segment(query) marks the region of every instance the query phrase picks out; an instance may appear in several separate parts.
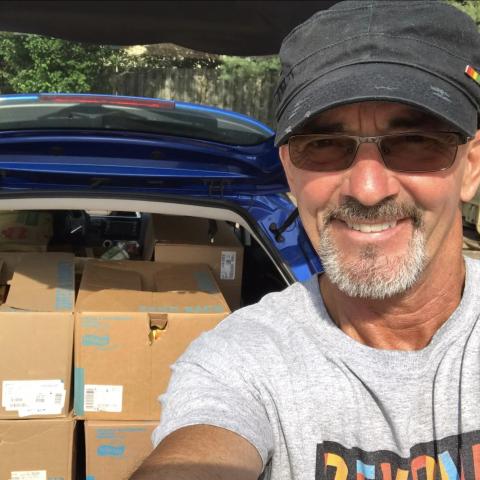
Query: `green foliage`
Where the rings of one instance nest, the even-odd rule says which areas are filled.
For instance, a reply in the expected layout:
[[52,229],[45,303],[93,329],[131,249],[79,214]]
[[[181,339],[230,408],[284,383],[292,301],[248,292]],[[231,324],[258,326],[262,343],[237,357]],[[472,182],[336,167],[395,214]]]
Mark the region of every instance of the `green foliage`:
[[54,38],[23,34],[0,33],[0,93],[76,92],[80,93],[97,92],[111,93],[115,76],[141,69],[182,68],[213,68],[220,69],[222,78],[226,80],[239,76],[247,80],[253,78],[261,78],[268,72],[278,72],[280,68],[278,56],[262,57],[237,57],[196,54],[191,55],[177,47],[157,51],[147,48],[143,53],[135,55],[129,54],[128,49],[76,43]]
[[116,72],[123,73],[130,72],[134,70],[156,69],[177,67],[178,68],[213,68],[218,65],[218,60],[213,57],[205,55],[205,57],[185,56],[177,52],[168,52],[165,54],[150,54],[148,48],[146,52],[140,55],[134,55],[128,54],[128,49],[120,49],[115,60],[116,64]]
[[17,93],[36,92],[88,92],[96,90],[121,55],[117,51],[111,48],[102,46],[86,45],[35,35],[20,35],[3,32],[0,36],[0,79],[2,93],[13,92]]
[[221,56],[221,62],[217,68],[221,70],[221,79],[228,80],[236,76],[243,76],[246,80],[253,77],[257,78],[261,77],[268,72],[280,72],[280,62],[278,56],[258,57],[249,57]]
[[466,13],[476,22],[478,27],[480,24],[480,2],[477,0],[447,0],[447,3],[451,4],[455,6]]
[[127,49],[77,43],[59,39],[25,34],[0,33],[0,93],[79,92],[77,93],[100,92],[110,93],[112,89],[112,80],[114,76],[140,69],[152,69],[178,67],[189,68],[215,68],[218,64],[218,58],[213,56],[191,57],[175,52],[168,54],[151,54],[148,49],[142,55],[130,55]]
[[147,69],[170,68],[174,67],[179,68],[192,68],[196,69],[209,68],[215,68],[219,63],[217,59],[206,56],[203,58],[190,57],[181,55],[170,56],[172,55],[157,55],[145,54],[136,58],[134,64],[132,64],[130,69]]

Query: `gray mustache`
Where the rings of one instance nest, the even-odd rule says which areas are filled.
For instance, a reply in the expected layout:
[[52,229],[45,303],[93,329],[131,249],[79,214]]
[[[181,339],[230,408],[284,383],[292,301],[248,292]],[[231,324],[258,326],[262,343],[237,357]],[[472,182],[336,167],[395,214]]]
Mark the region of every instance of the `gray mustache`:
[[394,221],[403,218],[411,218],[415,227],[420,228],[423,224],[423,211],[414,205],[403,203],[398,203],[395,199],[387,198],[375,205],[371,206],[366,206],[351,197],[345,200],[343,204],[329,211],[325,216],[324,225],[327,226],[334,218],[349,223],[361,223],[361,221],[373,221],[380,220],[384,222]]

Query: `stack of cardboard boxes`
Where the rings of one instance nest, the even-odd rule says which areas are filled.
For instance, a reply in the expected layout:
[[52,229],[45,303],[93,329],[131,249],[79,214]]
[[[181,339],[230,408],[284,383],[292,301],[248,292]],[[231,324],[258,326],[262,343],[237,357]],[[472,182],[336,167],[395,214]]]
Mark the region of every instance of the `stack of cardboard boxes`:
[[[87,478],[97,480],[123,478],[151,451],[150,435],[160,416],[159,394],[166,390],[170,376],[170,366],[181,354],[195,337],[218,324],[230,311],[207,265],[172,265],[152,262],[134,261],[107,262],[94,260],[85,265],[76,305],[75,352],[75,414],[85,420],[85,430],[87,457]],[[140,449],[140,444],[148,447],[146,452]]]
[[0,479],[23,480],[71,479],[75,468],[74,461],[75,420],[70,413],[71,374],[74,320],[73,316],[74,296],[74,269],[73,256],[68,254],[29,253],[21,254],[2,253],[0,258],[2,291],[7,295],[0,309],[0,381],[1,393],[0,422]]
[[[222,290],[234,309],[240,304],[242,249],[234,234],[222,227],[215,231],[212,245],[212,224],[203,220],[161,217],[154,223],[156,234],[155,261],[108,261],[91,259],[82,263],[82,274],[75,303],[74,255],[54,253],[0,253],[0,286],[9,284],[6,299],[0,309],[0,379],[2,390],[0,414],[0,480],[67,480],[75,477],[75,426],[84,424],[87,480],[126,479],[152,450],[151,435],[161,416],[158,396],[166,390],[170,376],[170,366],[183,352],[194,338],[217,325],[231,311]],[[74,347],[74,382],[71,381],[73,343]],[[216,280],[224,284],[221,291]],[[75,390],[71,401],[72,382]],[[190,229],[184,224],[191,221]]]

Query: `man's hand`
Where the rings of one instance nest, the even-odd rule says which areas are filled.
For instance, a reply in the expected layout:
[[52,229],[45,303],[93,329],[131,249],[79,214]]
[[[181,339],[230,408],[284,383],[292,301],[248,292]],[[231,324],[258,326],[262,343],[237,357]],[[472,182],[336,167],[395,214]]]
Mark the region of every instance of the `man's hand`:
[[222,428],[206,425],[196,425],[194,426],[186,427],[174,432],[164,439],[133,475],[129,480],[257,480],[262,470],[262,463],[259,453],[249,442],[242,437],[232,432]]

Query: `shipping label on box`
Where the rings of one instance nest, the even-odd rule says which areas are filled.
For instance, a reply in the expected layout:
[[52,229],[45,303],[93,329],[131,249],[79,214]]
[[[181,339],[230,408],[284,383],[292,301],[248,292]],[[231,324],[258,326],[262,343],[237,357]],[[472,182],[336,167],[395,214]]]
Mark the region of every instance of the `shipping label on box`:
[[236,268],[235,269],[236,261],[236,257],[237,255],[235,251],[221,251],[220,277],[221,280],[235,280]]
[[118,413],[122,412],[123,390],[123,385],[95,385],[87,384],[84,388],[84,412],[113,412]]
[[47,480],[47,470],[31,470],[29,471],[12,471],[11,473],[10,480]]
[[23,417],[37,415],[60,415],[65,405],[66,392],[63,381],[59,380],[39,380],[17,381],[4,381],[2,383],[2,406],[8,412],[18,412],[18,417]]

